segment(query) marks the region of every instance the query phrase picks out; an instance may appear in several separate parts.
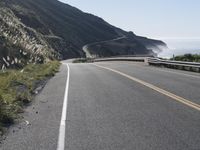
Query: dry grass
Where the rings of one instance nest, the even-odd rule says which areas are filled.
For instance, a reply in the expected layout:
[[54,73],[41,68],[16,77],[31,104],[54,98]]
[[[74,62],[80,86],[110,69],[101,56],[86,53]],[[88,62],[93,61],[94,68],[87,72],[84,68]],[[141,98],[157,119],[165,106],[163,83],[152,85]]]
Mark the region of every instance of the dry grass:
[[5,72],[1,72],[0,75],[0,131],[2,135],[3,129],[3,128],[13,124],[18,115],[18,113],[23,112],[23,106],[28,103],[32,101],[33,92],[37,85],[35,84],[40,81],[44,80],[52,76],[58,71],[60,64],[60,63],[56,61],[52,61],[45,64],[30,64],[26,66],[23,70],[8,70]]

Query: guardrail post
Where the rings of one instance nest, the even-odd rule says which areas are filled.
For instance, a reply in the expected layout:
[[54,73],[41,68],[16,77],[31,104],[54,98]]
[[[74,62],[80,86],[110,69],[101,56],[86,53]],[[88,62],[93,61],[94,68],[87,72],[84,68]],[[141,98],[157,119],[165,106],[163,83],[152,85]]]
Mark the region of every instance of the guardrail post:
[[193,71],[198,72],[200,72],[200,68],[194,68]]
[[144,58],[144,63],[147,65],[149,65],[148,58]]

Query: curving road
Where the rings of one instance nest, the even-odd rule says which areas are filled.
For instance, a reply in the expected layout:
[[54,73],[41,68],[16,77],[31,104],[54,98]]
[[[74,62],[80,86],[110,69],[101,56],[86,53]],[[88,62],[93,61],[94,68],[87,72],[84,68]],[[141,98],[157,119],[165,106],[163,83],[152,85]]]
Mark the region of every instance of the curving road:
[[93,45],[105,43],[115,41],[117,41],[128,37],[124,36],[121,36],[123,37],[120,37],[110,40],[103,41],[91,43],[83,46],[82,50],[85,52],[86,56],[86,58],[93,58],[92,54],[89,52],[88,47],[88,46]]
[[199,92],[200,86],[200,75],[196,73],[167,69],[152,67],[140,62],[123,62],[117,61],[115,62],[102,62],[91,64],[70,64],[67,70],[67,64],[62,65],[59,73],[53,78],[49,82],[44,89],[36,98],[32,106],[27,108],[24,115],[24,119],[29,121],[31,125],[27,125],[23,122],[11,128],[7,138],[0,147],[0,149],[7,150],[64,150],[148,150],[200,150],[200,96]]

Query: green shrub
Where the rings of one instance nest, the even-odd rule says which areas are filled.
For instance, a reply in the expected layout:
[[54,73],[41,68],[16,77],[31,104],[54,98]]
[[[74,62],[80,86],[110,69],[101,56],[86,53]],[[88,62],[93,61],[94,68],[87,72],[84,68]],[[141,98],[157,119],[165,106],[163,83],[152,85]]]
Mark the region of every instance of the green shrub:
[[183,55],[177,56],[173,59],[177,61],[182,61],[195,62],[200,62],[200,55],[196,54],[187,54]]

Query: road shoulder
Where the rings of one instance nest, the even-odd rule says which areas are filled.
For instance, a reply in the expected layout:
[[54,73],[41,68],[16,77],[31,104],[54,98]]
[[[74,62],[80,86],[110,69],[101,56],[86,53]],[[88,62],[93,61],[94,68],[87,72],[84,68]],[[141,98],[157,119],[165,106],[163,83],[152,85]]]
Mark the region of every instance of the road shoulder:
[[39,95],[37,95],[31,105],[25,109],[25,111],[23,114],[23,118],[19,123],[15,125],[10,128],[7,134],[7,138],[4,140],[0,146],[0,149],[6,150],[21,149],[19,150],[36,149],[42,149],[55,150],[57,146],[57,141],[59,129],[60,119],[62,109],[64,92],[65,88],[65,81],[67,77],[67,70],[66,66],[62,65],[60,69],[60,72],[56,74],[56,76],[49,80],[49,81]]

